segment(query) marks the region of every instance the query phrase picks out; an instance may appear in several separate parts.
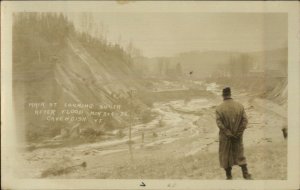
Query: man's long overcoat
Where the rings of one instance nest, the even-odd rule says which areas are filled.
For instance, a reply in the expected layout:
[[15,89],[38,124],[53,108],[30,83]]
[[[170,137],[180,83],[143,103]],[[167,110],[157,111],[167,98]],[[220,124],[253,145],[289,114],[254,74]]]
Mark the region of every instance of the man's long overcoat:
[[[246,164],[246,159],[244,155],[243,138],[243,133],[245,129],[248,122],[246,114],[243,106],[239,103],[230,98],[231,99],[225,99],[223,103],[217,107],[216,112],[216,119],[217,125],[220,129],[219,134],[219,156],[220,166],[224,168],[230,167],[234,165],[241,165]],[[230,132],[238,138],[229,137]]]

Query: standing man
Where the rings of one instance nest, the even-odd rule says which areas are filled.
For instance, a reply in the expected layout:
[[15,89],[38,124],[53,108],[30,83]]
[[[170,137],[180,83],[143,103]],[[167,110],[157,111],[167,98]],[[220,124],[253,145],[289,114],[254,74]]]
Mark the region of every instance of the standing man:
[[227,180],[231,180],[232,178],[231,169],[232,171],[232,166],[237,165],[241,167],[244,179],[251,179],[251,175],[248,172],[247,166],[246,159],[244,155],[243,138],[243,133],[245,129],[248,122],[246,114],[243,106],[239,103],[235,101],[231,98],[231,89],[228,87],[223,89],[222,95],[224,100],[222,104],[217,107],[216,112],[216,120],[218,128],[220,129],[219,134],[219,156],[220,166],[225,169]]

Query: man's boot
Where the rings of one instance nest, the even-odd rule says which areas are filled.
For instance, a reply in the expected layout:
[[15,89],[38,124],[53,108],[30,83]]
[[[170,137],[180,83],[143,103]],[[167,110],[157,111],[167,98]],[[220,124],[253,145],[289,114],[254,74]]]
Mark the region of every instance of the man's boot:
[[226,173],[226,180],[232,180],[232,174],[231,173],[232,167],[229,167],[225,169]]
[[246,164],[244,165],[239,166],[241,167],[244,179],[249,180],[253,179],[252,178],[251,174],[249,174],[248,169]]

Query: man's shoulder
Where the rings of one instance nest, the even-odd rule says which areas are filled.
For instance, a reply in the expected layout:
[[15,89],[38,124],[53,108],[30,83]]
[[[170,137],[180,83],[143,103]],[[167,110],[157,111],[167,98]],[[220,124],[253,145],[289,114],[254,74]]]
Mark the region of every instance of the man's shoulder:
[[229,100],[231,101],[226,102],[228,101],[225,102],[225,101],[220,104],[216,107],[216,111],[221,111],[228,108],[228,107],[232,107],[232,104],[235,108],[244,109],[244,106],[240,103],[239,102],[234,100]]
[[234,104],[235,104],[240,107],[243,107],[243,105],[239,102],[235,100],[233,100]]
[[233,101],[234,107],[239,110],[243,110],[244,108],[244,107],[241,103],[237,101]]
[[225,105],[225,103],[223,102],[216,107],[216,111],[220,111],[224,109]]

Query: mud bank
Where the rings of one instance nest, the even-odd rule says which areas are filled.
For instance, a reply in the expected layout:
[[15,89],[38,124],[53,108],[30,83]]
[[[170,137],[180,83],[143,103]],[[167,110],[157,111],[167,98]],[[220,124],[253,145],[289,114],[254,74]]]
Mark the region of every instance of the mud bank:
[[[85,169],[80,167],[70,172],[59,175],[48,175],[49,178],[131,178],[147,178],[210,179],[223,179],[223,170],[219,168],[217,153],[218,149],[218,129],[215,122],[215,106],[222,102],[221,97],[215,98],[208,97],[188,100],[176,100],[165,102],[158,102],[153,105],[153,111],[159,115],[149,123],[132,126],[132,143],[128,144],[128,135],[127,130],[123,138],[71,147],[47,149],[43,148],[23,153],[21,163],[25,165],[24,170],[17,175],[24,177],[42,177],[42,173],[52,168],[67,167],[84,163],[88,164]],[[268,100],[258,99],[252,93],[248,93],[244,90],[234,90],[234,98],[243,104],[249,119],[249,123],[244,135],[244,142],[246,154],[250,168],[254,173],[254,179],[283,179],[286,175],[286,162],[280,163],[288,157],[285,152],[279,149],[286,150],[286,143],[282,136],[281,128],[286,123],[286,109],[279,109],[278,113],[274,112],[274,106],[281,108],[282,106]],[[210,84],[206,86],[210,93],[215,93],[214,97],[220,93],[220,86]],[[273,158],[276,154],[280,156],[277,160]],[[272,169],[269,162],[273,159]],[[189,159],[198,160],[194,163]]]

